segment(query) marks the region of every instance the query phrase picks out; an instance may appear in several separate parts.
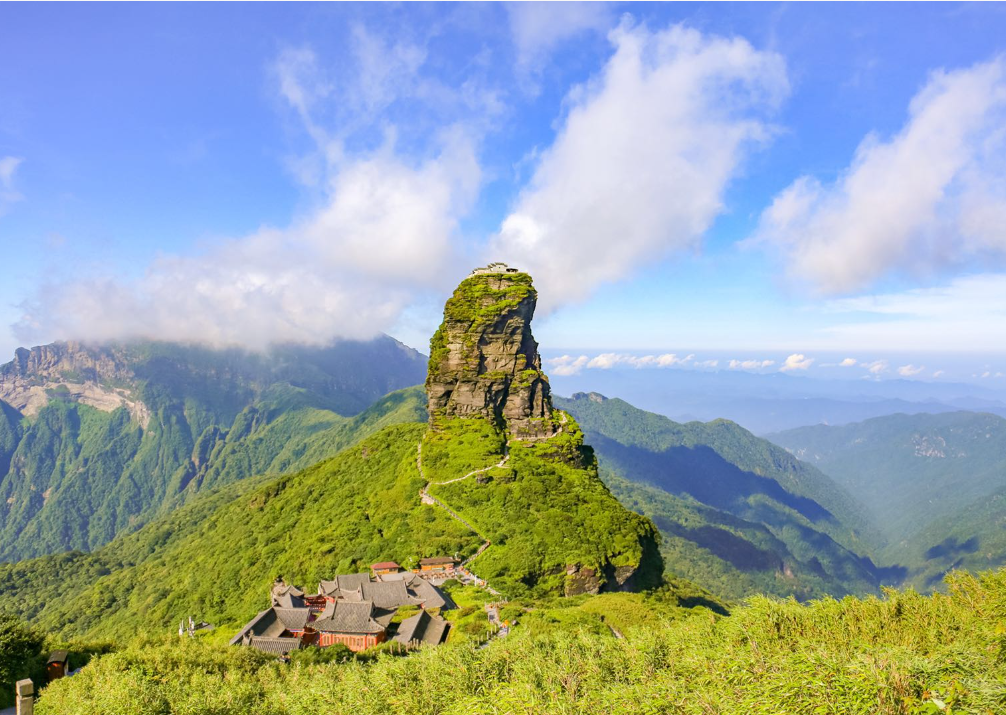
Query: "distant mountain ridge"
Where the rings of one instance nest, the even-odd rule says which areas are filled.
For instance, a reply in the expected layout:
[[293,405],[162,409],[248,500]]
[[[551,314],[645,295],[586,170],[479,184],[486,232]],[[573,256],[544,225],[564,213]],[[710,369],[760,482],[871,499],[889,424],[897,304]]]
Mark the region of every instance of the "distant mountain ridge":
[[706,371],[687,369],[614,369],[589,371],[589,381],[582,375],[552,377],[552,389],[564,395],[588,388],[609,396],[617,396],[642,409],[665,415],[676,421],[730,419],[760,436],[797,427],[820,424],[840,425],[895,413],[939,413],[966,410],[991,412],[1006,417],[1006,392],[972,384],[895,379],[878,380],[820,379],[784,373],[758,374],[730,370]]
[[770,439],[828,474],[865,504],[889,543],[881,554],[889,562],[898,561],[924,575],[912,577],[923,586],[935,584],[944,569],[955,567],[986,568],[1006,562],[1006,541],[999,536],[1006,523],[1003,499],[1006,494],[1006,419],[993,414],[960,411],[942,414],[895,414],[848,425],[806,427],[770,435]]
[[903,574],[897,569],[879,569],[868,556],[877,537],[872,523],[862,517],[862,507],[845,490],[814,468],[728,420],[682,424],[596,393],[576,393],[571,399],[555,398],[556,404],[575,416],[600,457],[602,473],[613,492],[629,507],[652,518],[662,531],[665,563],[678,574],[723,595],[738,598],[755,590],[803,598],[874,591],[882,583],[899,581]]
[[[345,341],[326,347],[280,346],[263,355],[236,349],[216,350],[199,346],[149,342],[96,346],[70,342],[17,350],[14,360],[0,367],[0,559],[17,559],[70,549],[92,549],[183,501],[202,488],[260,473],[305,466],[329,455],[317,446],[318,439],[330,439],[329,449],[353,442],[354,417],[387,393],[420,382],[425,372],[425,356],[384,335],[370,342]],[[423,411],[420,403],[405,408],[413,420]],[[315,436],[324,429],[328,437]]]

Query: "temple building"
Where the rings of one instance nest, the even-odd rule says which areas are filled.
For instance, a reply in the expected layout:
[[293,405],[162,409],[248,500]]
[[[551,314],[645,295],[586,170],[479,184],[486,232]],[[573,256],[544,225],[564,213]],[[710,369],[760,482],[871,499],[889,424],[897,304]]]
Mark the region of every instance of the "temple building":
[[[386,641],[390,637],[402,645],[412,647],[424,644],[436,645],[447,639],[450,623],[425,609],[445,610],[456,607],[449,596],[418,574],[399,571],[396,563],[384,562],[375,566],[386,566],[375,580],[365,573],[336,576],[333,580],[321,581],[316,594],[310,595],[278,578],[270,590],[271,606],[258,614],[230,641],[230,645],[244,645],[282,656],[306,646],[325,647],[340,643],[355,651],[365,650]],[[402,621],[395,633],[390,633],[392,621],[399,608],[418,608],[418,613]]]

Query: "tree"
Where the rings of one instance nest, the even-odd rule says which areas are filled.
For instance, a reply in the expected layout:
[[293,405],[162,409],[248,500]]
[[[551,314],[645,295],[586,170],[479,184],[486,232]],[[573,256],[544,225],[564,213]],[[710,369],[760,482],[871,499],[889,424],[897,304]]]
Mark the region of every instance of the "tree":
[[43,646],[43,637],[28,625],[13,616],[0,614],[0,689],[0,704],[9,704],[13,699],[13,689],[16,681],[33,675],[38,668]]

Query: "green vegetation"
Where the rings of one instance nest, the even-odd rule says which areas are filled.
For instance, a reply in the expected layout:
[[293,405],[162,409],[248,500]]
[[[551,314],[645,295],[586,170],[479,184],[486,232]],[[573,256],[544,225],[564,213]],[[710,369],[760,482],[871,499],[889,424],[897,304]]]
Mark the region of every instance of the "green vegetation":
[[[477,342],[487,328],[509,310],[516,308],[524,301],[533,300],[535,295],[530,276],[525,273],[508,274],[502,282],[500,276],[480,275],[469,277],[460,283],[444,307],[444,321],[431,338],[427,381],[442,379],[459,366],[449,366],[448,360],[449,352],[446,335],[450,332],[454,334],[463,334],[465,343],[462,347],[462,352],[468,361],[463,372],[473,375],[479,372]],[[492,379],[492,373],[481,373],[482,379]],[[534,371],[537,376],[541,371]]]
[[[576,593],[581,588],[613,587],[636,570],[637,587],[659,582],[660,566],[655,532],[650,522],[626,511],[598,478],[593,455],[582,443],[582,435],[574,420],[568,418],[564,432],[550,440],[537,442],[510,441],[508,462],[504,466],[446,484],[437,484],[498,463],[504,458],[504,436],[486,420],[454,418],[426,436],[423,447],[423,468],[432,483],[429,492],[453,509],[493,544],[471,567],[508,596],[568,592]],[[590,573],[582,585],[577,581]]]
[[391,559],[407,565],[411,559],[448,553],[472,554],[480,542],[472,533],[441,510],[419,504],[419,490],[423,485],[415,466],[415,448],[425,427],[412,424],[387,428],[334,457],[301,472],[276,478],[247,479],[210,491],[186,505],[91,554],[69,553],[0,566],[0,596],[5,604],[49,632],[93,638],[128,639],[137,632],[171,632],[181,618],[191,614],[225,629],[235,629],[264,606],[271,582],[279,573],[291,582],[314,588],[321,579],[366,569],[375,561]]
[[668,572],[684,577],[731,599],[759,592],[805,599],[824,595],[875,592],[880,581],[900,579],[902,573],[885,572],[859,554],[867,553],[875,535],[854,499],[825,475],[772,444],[728,421],[680,424],[658,415],[639,410],[621,400],[579,393],[572,399],[555,398],[555,404],[573,414],[587,433],[587,439],[597,451],[605,481],[624,505],[651,518],[661,531],[663,556]]
[[[947,517],[1002,489],[1006,459],[1006,419],[987,413],[956,412],[940,414],[891,415],[842,426],[819,426],[800,428],[775,434],[769,438],[825,472],[864,503],[890,543],[883,553],[884,558],[892,562],[909,558],[920,533],[935,521]],[[971,522],[978,531],[985,527],[984,522]]]
[[0,707],[5,707],[13,704],[14,684],[19,680],[30,677],[39,683],[44,670],[43,637],[29,626],[13,616],[0,614]]
[[898,552],[903,562],[912,566],[910,581],[916,588],[927,590],[940,587],[945,573],[952,569],[964,569],[974,572],[995,568],[1006,564],[1006,488],[976,500],[964,508],[952,512],[930,523]]
[[[336,456],[297,473],[244,479],[205,490],[185,504],[90,554],[72,552],[0,566],[0,598],[5,606],[50,632],[73,637],[128,639],[138,632],[172,632],[180,618],[191,615],[219,626],[217,633],[236,628],[263,607],[269,585],[277,575],[312,589],[322,578],[366,569],[373,562],[391,559],[408,566],[421,557],[449,554],[472,555],[483,541],[442,509],[421,504],[418,494],[425,483],[416,467],[416,449],[427,428],[414,423],[384,428]],[[477,572],[515,595],[553,593],[565,588],[568,565],[595,570],[597,586],[639,568],[639,580],[658,578],[661,569],[651,526],[647,520],[625,512],[591,470],[540,457],[545,445],[515,445],[506,469],[479,484],[474,478],[434,488],[442,498],[494,541],[478,561]],[[479,449],[500,449],[499,437],[481,447],[483,420],[469,420],[455,429],[461,456],[451,454],[450,442],[431,432],[430,451],[448,450],[441,466],[468,464],[476,454],[497,463],[502,456]],[[400,407],[412,404],[407,393],[387,398]],[[361,416],[361,425],[376,426],[383,418]]]
[[660,551],[668,573],[679,575],[703,586],[722,597],[736,601],[757,593],[796,597],[803,601],[825,593],[840,596],[849,592],[844,584],[828,577],[817,562],[803,563],[765,525],[748,521],[704,505],[687,496],[676,496],[656,487],[633,482],[603,468],[600,475],[617,499],[628,508],[651,519],[661,532]]
[[[93,348],[56,344],[48,349],[63,359],[100,362],[106,374],[91,368],[61,371],[58,375],[30,375],[24,379],[47,387],[51,402],[29,420],[0,401],[0,505],[0,559],[11,560],[72,549],[91,550],[181,504],[200,490],[264,472],[289,472],[309,466],[387,424],[425,419],[424,397],[418,389],[373,403],[391,390],[422,380],[422,357],[388,337],[365,343],[346,342],[327,348],[282,347],[267,355],[149,342]],[[137,420],[123,408],[106,413],[73,401],[66,384],[51,380],[87,381],[126,394],[150,420]],[[11,363],[0,367],[0,381],[16,367]]]
[[998,713],[1006,709],[1006,656],[1001,623],[1006,614],[1006,573],[976,578],[959,573],[951,579],[947,596],[889,592],[882,598],[823,600],[805,605],[756,597],[724,618],[704,609],[681,610],[645,602],[635,594],[610,594],[519,613],[516,631],[481,650],[462,644],[426,649],[404,658],[386,654],[373,661],[284,665],[249,649],[215,647],[196,640],[170,643],[142,642],[123,651],[101,657],[77,676],[48,685],[36,708],[41,715],[186,713],[300,715],[317,712],[379,714],[405,709],[418,715],[475,713],[681,713],[738,715],[792,713],[911,715],[946,713]]

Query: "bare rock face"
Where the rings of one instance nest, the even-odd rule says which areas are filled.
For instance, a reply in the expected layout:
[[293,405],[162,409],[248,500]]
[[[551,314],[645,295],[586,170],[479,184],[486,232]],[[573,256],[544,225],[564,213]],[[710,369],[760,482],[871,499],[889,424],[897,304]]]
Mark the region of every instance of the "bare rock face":
[[588,567],[583,567],[574,564],[568,567],[566,573],[566,580],[564,588],[564,595],[568,597],[586,594],[590,594],[595,595],[601,592],[603,585],[596,570]]
[[98,348],[71,341],[35,347],[31,349],[18,348],[12,361],[0,366],[0,399],[31,418],[51,400],[50,390],[57,389],[68,399],[109,412],[123,406],[145,427],[150,418],[145,404],[133,397],[130,390],[125,387],[134,379],[134,375],[121,351],[109,348]]
[[431,425],[436,428],[438,421],[450,417],[484,418],[505,429],[515,438],[529,440],[546,439],[557,433],[559,426],[554,418],[548,380],[542,371],[538,347],[529,327],[537,299],[529,275],[502,266],[496,270],[480,269],[460,284],[445,306],[444,321],[431,340],[431,352],[426,386]]

